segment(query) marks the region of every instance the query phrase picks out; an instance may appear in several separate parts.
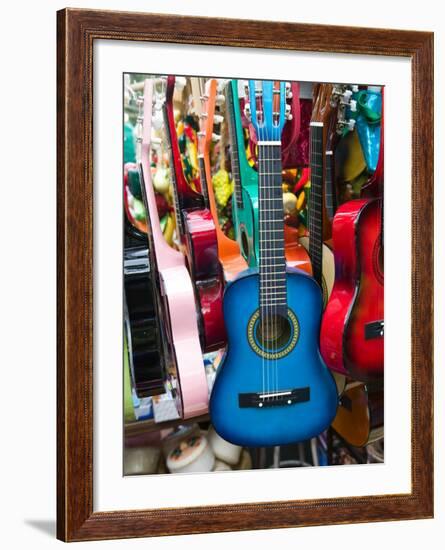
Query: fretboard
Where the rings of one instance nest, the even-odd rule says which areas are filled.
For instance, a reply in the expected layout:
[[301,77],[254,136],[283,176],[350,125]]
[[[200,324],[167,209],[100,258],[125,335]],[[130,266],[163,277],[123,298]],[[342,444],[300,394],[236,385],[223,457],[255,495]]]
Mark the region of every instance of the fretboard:
[[259,174],[259,216],[260,276],[260,308],[262,317],[277,313],[281,315],[287,315],[286,267],[284,248],[284,233],[281,162],[281,147],[279,143],[272,145],[260,143],[258,152]]
[[232,83],[229,83],[227,89],[228,118],[227,116],[231,149],[231,161],[232,173],[234,180],[234,197],[236,202],[236,206],[241,209],[243,208],[243,203],[241,187],[241,182],[238,144],[236,127],[234,98],[232,88]]
[[321,286],[322,282],[322,261],[323,213],[322,214],[323,201],[323,125],[318,123],[311,123],[310,130],[310,155],[311,181],[309,211],[309,254],[312,266],[313,275],[315,279]]
[[333,151],[331,150],[325,152],[325,161],[326,165],[325,172],[325,192],[326,210],[330,220],[334,217],[336,209],[336,198],[334,188],[334,183],[333,179],[334,177],[333,168],[334,158]]

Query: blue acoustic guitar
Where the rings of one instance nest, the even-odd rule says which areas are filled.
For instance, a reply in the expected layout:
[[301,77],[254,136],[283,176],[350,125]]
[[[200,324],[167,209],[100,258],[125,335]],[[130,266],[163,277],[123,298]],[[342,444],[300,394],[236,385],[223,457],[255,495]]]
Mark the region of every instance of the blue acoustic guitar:
[[258,230],[259,226],[258,207],[258,175],[256,171],[249,163],[246,156],[242,122],[238,91],[238,80],[232,79],[226,86],[226,108],[231,150],[231,157],[232,173],[234,180],[234,194],[232,202],[232,208],[235,233],[240,249],[250,268],[257,267],[259,256],[259,247]]
[[255,85],[255,81],[248,81],[252,122],[257,133],[259,152],[259,268],[246,270],[226,287],[223,306],[228,338],[226,354],[217,373],[210,400],[210,416],[215,429],[225,439],[235,444],[246,446],[271,446],[303,441],[318,435],[329,426],[335,416],[338,402],[335,381],[321,358],[318,343],[322,304],[321,290],[314,279],[301,271],[286,267],[284,244],[284,230],[281,179],[281,132],[286,115],[285,97],[286,93],[285,83],[264,81]]

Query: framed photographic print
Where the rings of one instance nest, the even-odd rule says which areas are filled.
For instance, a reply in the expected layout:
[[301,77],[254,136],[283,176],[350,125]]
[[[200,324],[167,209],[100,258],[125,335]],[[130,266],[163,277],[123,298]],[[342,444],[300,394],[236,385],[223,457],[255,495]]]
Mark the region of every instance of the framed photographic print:
[[68,541],[197,533],[433,517],[432,375],[433,149],[433,34],[422,32],[68,9],[58,12],[58,538]]

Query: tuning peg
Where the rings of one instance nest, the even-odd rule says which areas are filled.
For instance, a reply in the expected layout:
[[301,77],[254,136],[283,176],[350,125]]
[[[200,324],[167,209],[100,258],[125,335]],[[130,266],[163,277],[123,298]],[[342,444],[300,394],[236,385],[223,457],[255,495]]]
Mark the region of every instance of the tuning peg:
[[217,124],[221,124],[223,122],[224,118],[222,115],[216,114],[214,116],[214,123]]
[[285,112],[285,118],[288,120],[292,120],[293,118],[293,116],[291,112],[291,107],[290,105],[286,105]]
[[352,113],[357,111],[357,101],[352,99],[350,101],[349,107]]
[[244,113],[245,117],[249,120],[251,119],[251,112],[250,103],[245,103],[244,109]]
[[215,143],[220,141],[221,137],[220,135],[213,133],[212,136],[212,141],[215,142]]
[[352,94],[352,90],[348,89],[344,91],[343,96],[343,101],[345,104],[349,104]]
[[357,93],[359,90],[359,86],[357,85],[352,85],[351,88],[353,93]]
[[289,100],[290,99],[293,97],[293,94],[291,90],[291,84],[290,82],[286,82],[286,96]]
[[215,104],[218,106],[220,106],[224,104],[225,102],[225,96],[222,94],[218,94],[215,99]]
[[347,127],[349,131],[353,131],[355,127],[356,121],[355,119],[349,119],[347,123]]

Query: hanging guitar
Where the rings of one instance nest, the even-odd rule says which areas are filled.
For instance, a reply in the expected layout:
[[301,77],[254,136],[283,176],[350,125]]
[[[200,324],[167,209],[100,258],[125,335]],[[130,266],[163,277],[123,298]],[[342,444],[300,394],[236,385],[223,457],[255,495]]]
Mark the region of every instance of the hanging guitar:
[[302,271],[286,267],[283,232],[284,228],[281,177],[281,134],[286,114],[286,88],[284,82],[261,81],[258,87],[254,81],[249,81],[251,117],[258,137],[259,176],[260,268],[248,270],[226,287],[224,299],[224,315],[228,332],[228,345],[225,356],[218,369],[210,400],[210,414],[214,428],[223,438],[235,444],[250,446],[280,445],[307,440],[328,428],[336,413],[337,403],[337,390],[332,376],[322,361],[318,348],[318,335],[322,304],[321,291],[314,279]]
[[[321,329],[321,352],[326,363],[332,370],[349,376],[355,380],[366,381],[379,378],[383,375],[384,361],[384,326],[383,221],[383,199],[355,199],[342,204],[337,211],[333,223],[333,237],[336,277],[334,287],[323,317]],[[383,139],[379,150],[381,159],[379,171],[383,172]]]
[[124,319],[126,330],[130,373],[137,396],[142,397],[164,393],[165,366],[162,355],[159,351],[160,347],[160,334],[159,317],[155,308],[154,283],[150,270],[147,243],[147,237],[134,228],[125,215],[124,220],[125,227],[124,236]]
[[181,417],[188,418],[205,414],[208,406],[208,388],[201,350],[196,310],[195,294],[183,254],[168,245],[161,231],[155,196],[151,178],[150,159],[153,81],[147,78],[144,83],[142,138],[140,172],[144,202],[147,213],[150,259],[150,263],[156,283],[155,303],[162,318],[163,333],[161,339],[165,358],[177,402],[178,411]]
[[[286,157],[297,142],[300,130],[300,119],[299,82],[286,83],[287,89],[286,96],[286,108],[289,115],[284,127],[282,136],[285,141],[285,150],[282,149],[282,159]],[[285,223],[284,228],[285,251],[286,261],[288,266],[302,269],[311,274],[312,270],[309,256],[305,248],[299,241],[299,234],[297,229]],[[254,210],[254,218],[258,220],[258,174],[253,168],[250,168],[251,172],[250,181],[255,184],[256,193],[253,193],[253,184],[249,191],[249,195],[257,198],[252,203]],[[249,113],[250,105],[247,98],[245,102],[245,116],[250,117]],[[258,265],[258,250],[253,261],[250,266],[254,267]],[[241,119],[239,114],[239,117],[235,116],[235,121],[242,131]],[[255,134],[251,138],[251,144],[256,148],[257,141]],[[235,225],[238,225],[238,214],[239,208],[237,205],[235,215]],[[259,249],[259,237],[257,232],[254,237],[254,241]],[[240,198],[236,194],[236,179],[235,182],[235,198]],[[234,98],[239,96],[235,92],[233,87],[233,92]],[[254,225],[258,232],[258,222]],[[247,85],[245,93],[249,93]],[[236,202],[238,206],[241,201],[237,200]],[[245,162],[250,167],[246,157]]]
[[362,447],[374,442],[382,438],[384,431],[383,423],[384,419],[384,404],[382,384],[378,383],[370,384],[364,384],[357,382],[348,383],[339,401],[339,405],[336,416],[331,426],[339,436],[349,444],[358,447]]
[[216,230],[211,212],[205,205],[205,197],[190,187],[184,175],[176,130],[173,103],[173,97],[175,85],[175,76],[169,76],[167,80],[166,98],[163,109],[170,162],[170,171],[172,176],[177,235],[187,259],[187,263],[196,292],[197,300],[199,302],[198,315],[203,352],[207,352],[224,347],[226,338],[222,311],[223,283],[223,273],[218,257]]
[[232,78],[226,86],[226,115],[229,131],[231,167],[234,183],[234,192],[232,202],[233,219],[236,238],[240,249],[249,266],[254,267],[258,266],[259,250],[258,230],[259,226],[258,211],[258,175],[255,169],[248,162],[245,149],[244,136],[238,91],[238,80]]
[[[214,137],[215,108],[217,100],[217,83],[216,79],[210,79],[205,84],[203,79],[192,79],[192,88],[194,95],[194,105],[200,119],[200,128],[198,144],[199,152],[200,178],[202,193],[206,196],[216,229],[218,248],[218,256],[221,263],[226,281],[233,280],[237,275],[248,267],[246,261],[241,254],[239,244],[227,236],[220,227],[216,201],[212,183],[210,156],[210,146]],[[222,115],[216,114],[216,120],[220,121]]]

